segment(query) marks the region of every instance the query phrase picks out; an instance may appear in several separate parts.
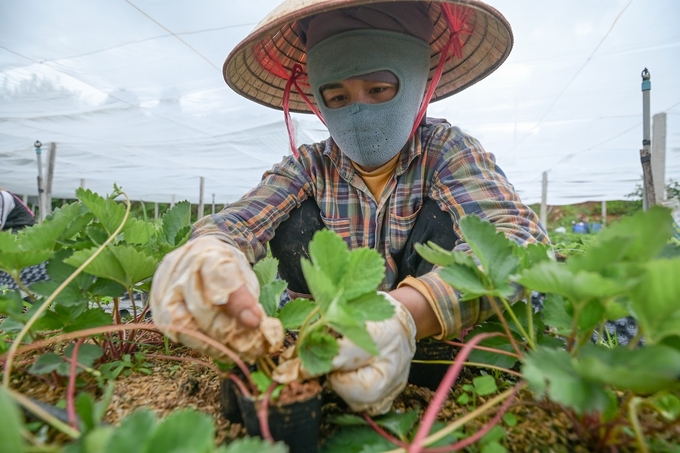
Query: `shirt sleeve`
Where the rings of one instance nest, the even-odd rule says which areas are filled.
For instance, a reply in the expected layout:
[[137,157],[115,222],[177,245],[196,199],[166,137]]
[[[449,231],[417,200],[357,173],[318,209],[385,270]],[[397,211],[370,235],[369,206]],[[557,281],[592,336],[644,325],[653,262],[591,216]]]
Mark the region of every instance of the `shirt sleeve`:
[[[478,141],[454,127],[442,127],[443,131],[434,135],[430,141],[426,153],[432,160],[433,171],[429,197],[437,202],[441,209],[452,214],[454,229],[458,237],[462,237],[459,225],[460,219],[468,215],[476,215],[491,222],[498,230],[520,245],[527,245],[531,243],[549,243],[547,234],[534,211],[523,203],[503,172],[496,164],[495,157],[484,150]],[[405,280],[402,284],[414,287],[428,300],[441,325],[441,332],[438,339],[456,336],[461,330],[479,324],[495,313],[487,297],[460,303],[458,292],[439,277],[440,268],[435,267],[431,272],[417,278],[417,285]],[[471,253],[468,245],[460,239],[453,250]],[[518,292],[509,302],[513,303],[522,297]]]
[[247,193],[239,200],[226,206],[221,212],[199,219],[192,227],[192,239],[204,235],[218,235],[227,242],[239,248],[252,264],[266,256],[267,250],[266,245],[273,236],[278,225],[287,219],[290,211],[311,195],[312,180],[306,167],[309,162],[305,159],[306,153],[299,160],[290,155],[264,174],[259,184]]
[[7,191],[2,190],[0,193],[0,231],[4,230],[5,223],[11,211],[15,208],[16,204],[12,195]]

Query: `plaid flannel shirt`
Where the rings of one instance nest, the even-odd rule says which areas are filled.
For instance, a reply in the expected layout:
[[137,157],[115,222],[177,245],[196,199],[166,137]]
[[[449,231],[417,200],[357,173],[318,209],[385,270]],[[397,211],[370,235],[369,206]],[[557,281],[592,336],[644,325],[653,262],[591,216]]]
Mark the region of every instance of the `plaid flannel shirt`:
[[[397,287],[398,264],[393,257],[399,255],[405,244],[424,200],[429,197],[452,216],[456,234],[461,237],[458,221],[464,216],[473,214],[488,220],[507,236],[522,245],[534,242],[549,242],[536,214],[522,202],[491,154],[484,151],[478,141],[442,120],[428,119],[427,125],[421,126],[403,152],[393,175],[388,181],[379,200],[375,199],[351,163],[330,138],[325,142],[301,146],[299,159],[289,155],[265,173],[260,183],[239,200],[226,206],[222,212],[202,218],[194,226],[193,237],[208,234],[219,234],[236,246],[254,263],[266,256],[266,244],[274,236],[277,226],[288,218],[289,213],[309,197],[316,199],[325,226],[340,235],[351,249],[366,247],[375,248],[386,260],[386,276],[379,289],[387,292]],[[486,299],[459,302],[455,291],[438,276],[439,268],[417,278],[427,289],[442,330],[438,338],[452,337],[462,329],[478,324],[494,313]],[[459,241],[454,250],[468,251],[468,245]]]

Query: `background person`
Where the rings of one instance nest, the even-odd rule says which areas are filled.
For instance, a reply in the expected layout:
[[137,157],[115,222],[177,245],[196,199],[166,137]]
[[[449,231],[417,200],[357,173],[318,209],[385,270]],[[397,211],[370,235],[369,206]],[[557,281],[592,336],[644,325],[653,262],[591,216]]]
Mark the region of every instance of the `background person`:
[[[19,197],[2,187],[0,187],[0,230],[15,233],[27,227],[33,226],[35,222],[35,215],[32,211]],[[34,283],[48,279],[45,267],[46,262],[40,264],[28,267],[22,270],[20,274],[20,278],[24,285],[28,286]],[[0,271],[0,287],[5,286],[12,290],[16,290],[20,287],[8,273]]]

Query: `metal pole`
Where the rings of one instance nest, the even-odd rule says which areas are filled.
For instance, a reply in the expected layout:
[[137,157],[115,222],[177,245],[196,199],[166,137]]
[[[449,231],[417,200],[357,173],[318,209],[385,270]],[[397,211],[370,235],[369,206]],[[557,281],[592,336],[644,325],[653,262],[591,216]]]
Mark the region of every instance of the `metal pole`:
[[37,157],[38,173],[37,181],[38,191],[38,209],[39,211],[38,220],[39,225],[45,217],[44,212],[44,208],[45,204],[44,202],[43,179],[43,174],[41,158],[41,148],[42,144],[38,139],[34,144],[35,149]]
[[548,183],[547,172],[544,171],[542,174],[542,193],[540,209],[540,219],[546,229],[548,228],[547,209],[547,189]]
[[643,147],[640,151],[640,155],[643,172],[643,209],[646,211],[655,204],[655,195],[653,178],[651,166],[651,160],[650,149],[651,145],[650,122],[650,106],[651,76],[647,68],[641,72],[642,82],[641,86],[643,98]]
[[607,203],[606,201],[602,201],[601,212],[601,221],[602,227],[606,226],[607,218]]
[[212,193],[212,205],[211,214],[215,215],[215,193]]
[[652,143],[651,162],[655,193],[656,197],[655,201],[658,205],[663,202],[665,198],[665,172],[666,156],[667,114],[663,112],[653,115],[652,120]]
[[54,172],[55,163],[56,155],[56,143],[52,142],[50,144],[50,148],[48,157],[47,172],[45,188],[45,215],[51,214],[52,210],[52,192]]
[[198,206],[197,219],[201,219],[204,215],[204,177],[200,177],[199,203]]

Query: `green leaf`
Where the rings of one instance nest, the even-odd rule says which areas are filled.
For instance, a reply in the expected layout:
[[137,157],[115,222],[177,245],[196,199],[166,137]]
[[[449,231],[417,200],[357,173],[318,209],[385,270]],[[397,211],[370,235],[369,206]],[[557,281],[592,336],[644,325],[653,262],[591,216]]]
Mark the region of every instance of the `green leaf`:
[[382,416],[375,418],[374,420],[378,425],[387,429],[396,435],[401,439],[405,439],[412,428],[413,428],[414,424],[418,417],[418,410],[409,410],[403,413],[389,412]]
[[2,445],[3,451],[10,452],[24,452],[25,443],[22,434],[24,430],[21,413],[8,392],[4,386],[0,388],[0,445]]
[[476,269],[472,269],[467,266],[456,264],[445,268],[440,271],[440,276],[445,282],[462,292],[461,301],[471,300],[477,298],[490,292],[485,286],[483,282],[481,271]]
[[[177,203],[164,214],[161,219],[163,231],[167,242],[174,246],[178,246],[187,239],[190,230],[186,228],[190,225],[190,211],[191,207],[189,202],[185,200]],[[183,234],[180,233],[184,230]]]
[[304,258],[301,261],[301,265],[304,277],[311,293],[315,301],[323,313],[328,309],[335,297],[338,291],[332,280],[320,269],[314,266],[311,261]]
[[653,258],[661,251],[673,234],[672,229],[672,220],[669,209],[658,206],[654,206],[647,211],[641,211],[629,217],[625,217],[598,233],[593,244],[591,253],[596,253],[598,245],[602,242],[613,241],[618,241],[620,247],[625,244],[625,252],[622,258],[632,262],[643,262]]
[[47,218],[41,224],[22,229],[17,235],[17,241],[19,248],[26,251],[53,250],[57,240],[67,228],[70,223],[79,215],[80,207],[73,205],[67,205],[62,208],[57,210]]
[[119,297],[123,296],[126,292],[126,288],[119,283],[109,279],[103,278],[96,278],[93,284],[88,288],[88,292],[93,296],[106,297]]
[[148,453],[152,451],[163,451],[155,449],[156,445],[150,444],[150,439],[154,433],[157,425],[157,421],[155,413],[147,408],[141,408],[124,418],[109,440],[104,453],[129,453],[133,452]]
[[516,426],[518,421],[516,415],[512,413],[508,412],[507,412],[503,415],[502,419],[505,424],[510,427],[512,427]]
[[385,275],[385,267],[384,260],[376,250],[367,248],[360,248],[350,252],[349,260],[347,267],[338,284],[338,289],[342,290],[344,300],[351,300],[368,293],[374,292],[378,286],[383,280]]
[[282,442],[278,442],[271,444],[266,440],[255,437],[245,437],[232,441],[228,446],[219,448],[216,453],[286,453],[288,452],[288,447]]
[[536,399],[540,399],[546,394],[552,401],[573,409],[578,414],[594,412],[603,412],[609,403],[609,399],[603,386],[599,383],[584,379],[576,369],[569,353],[563,350],[550,349],[540,346],[534,351],[530,351],[523,359],[522,373]]
[[[126,245],[119,245],[115,246],[108,246],[89,264],[85,270],[89,274],[113,280],[127,287],[133,286],[140,281],[152,276],[159,262],[158,259],[144,252],[139,251],[132,246]],[[84,263],[97,249],[89,249],[76,252],[64,262],[73,266],[77,267]]]
[[[79,203],[73,203],[69,205],[75,210],[77,206],[78,215],[70,222],[65,230],[61,234],[59,238],[60,241],[65,241],[73,238],[77,235],[84,231],[85,227],[94,219],[94,216],[86,207]],[[66,209],[63,206],[62,209]]]
[[46,353],[39,357],[33,364],[29,370],[32,374],[48,374],[52,372],[57,370],[64,362],[62,358],[56,354],[52,353]]
[[492,376],[488,375],[476,377],[473,380],[473,384],[475,388],[475,393],[480,396],[485,396],[497,392],[497,386],[495,380]]
[[543,320],[546,325],[556,329],[557,334],[567,335],[571,332],[573,323],[573,317],[568,312],[566,308],[567,302],[560,296],[553,294],[547,294],[541,312],[543,316]]
[[153,223],[134,218],[130,218],[127,223],[127,226],[124,233],[124,239],[127,244],[133,244],[146,245],[154,236],[156,231]]
[[312,375],[321,375],[330,371],[333,357],[338,353],[339,347],[335,338],[323,332],[313,331],[303,337],[301,342],[298,345],[298,355],[305,369]]
[[149,445],[153,451],[166,452],[209,452],[213,450],[215,430],[213,419],[207,414],[191,409],[181,409],[172,413],[160,422],[157,428],[149,440]]
[[662,416],[666,420],[671,422],[680,418],[680,398],[672,394],[663,393],[652,396],[648,401]]
[[648,263],[638,285],[631,290],[632,309],[635,314],[641,329],[645,336],[647,343],[657,343],[667,337],[680,335],[680,288],[680,258],[669,260],[659,260]]
[[272,381],[264,372],[260,371],[256,371],[251,373],[251,377],[253,381],[257,387],[259,392],[262,394],[264,394],[272,383]]
[[100,223],[92,223],[86,227],[85,233],[90,240],[97,246],[99,246],[106,242],[109,236],[109,234],[103,227]]
[[[72,275],[76,268],[63,262],[70,254],[71,252],[67,250],[62,250],[55,255],[48,263],[46,267],[46,271],[51,280],[36,283],[31,286],[33,292],[47,297],[54,293],[59,286],[68,278]],[[94,277],[85,273],[81,273],[58,294],[54,301],[65,306],[82,304],[90,300],[87,290],[93,283]]]
[[253,270],[257,277],[260,287],[264,286],[275,281],[277,276],[278,271],[278,267],[279,261],[275,258],[270,257],[266,257],[259,261],[253,266]]
[[527,269],[541,262],[554,260],[554,253],[552,247],[549,245],[541,243],[534,243],[524,246],[520,246],[513,242],[514,246],[514,254],[520,258],[521,269]]
[[[297,330],[309,314],[313,311],[316,306],[315,303],[307,299],[297,298],[287,303],[276,315],[282,322],[284,329],[288,329]],[[318,318],[318,315],[311,320],[314,321]]]
[[323,447],[323,453],[373,453],[389,451],[395,447],[392,443],[388,441],[370,427],[363,426],[359,427],[350,427],[337,431],[326,440]]
[[381,294],[375,292],[368,293],[347,302],[345,306],[346,311],[358,322],[373,321],[381,321],[391,318],[394,314],[395,310],[391,303]]
[[110,236],[120,225],[125,217],[126,208],[122,205],[110,199],[106,199],[88,189],[80,188],[76,190],[76,195],[81,202],[90,210],[101,223]]
[[377,356],[379,352],[375,343],[366,329],[364,325],[343,325],[334,323],[330,323],[331,326],[343,336],[348,338],[356,345],[371,354]]
[[97,426],[98,422],[95,418],[94,414],[95,410],[95,405],[94,398],[89,393],[81,392],[76,396],[75,403],[76,412],[85,428],[84,432],[88,432],[92,430]]
[[456,264],[466,265],[469,267],[476,268],[477,266],[473,259],[468,255],[461,252],[455,252],[444,249],[433,242],[428,242],[427,245],[419,244],[415,244],[415,248],[418,254],[422,256],[425,260],[438,266],[445,267]]
[[[605,310],[602,302],[598,299],[593,299],[593,300],[586,302],[581,311],[578,320],[578,327],[583,331],[591,331],[603,321]],[[585,332],[590,336],[591,332]]]
[[579,359],[574,364],[575,368],[579,374],[585,378],[595,382],[611,385],[621,390],[631,390],[638,394],[649,394],[664,390],[672,390],[680,388],[680,351],[661,345],[653,345],[638,349],[632,350],[625,348],[612,348],[600,347],[587,343],[580,352]]
[[317,269],[321,269],[327,277],[335,286],[339,285],[342,278],[346,271],[350,258],[350,254],[347,245],[339,235],[329,230],[320,230],[315,233],[312,240],[309,244],[309,251],[312,262]]
[[0,253],[0,258],[6,253],[17,253],[20,251],[19,246],[16,239],[17,239],[16,235],[8,231],[0,231]]
[[[91,367],[97,359],[101,358],[103,354],[103,351],[101,347],[97,345],[88,343],[85,343],[80,345],[78,352],[77,362],[86,367]],[[64,349],[64,356],[72,358],[73,351],[74,345],[70,344]]]
[[584,302],[593,298],[601,298],[612,297],[623,292],[625,288],[617,281],[606,278],[594,272],[580,271],[573,271],[566,266],[555,262],[543,262],[523,272],[517,281],[524,286],[541,292],[558,294],[574,302]]
[[478,217],[473,215],[469,215],[461,218],[460,225],[463,236],[473,252],[480,261],[485,272],[489,277],[495,288],[505,283],[510,275],[515,272],[519,264],[519,260],[513,253],[513,244],[503,233],[497,232],[495,226],[488,221],[482,220]]
[[282,280],[276,280],[260,287],[260,294],[259,301],[268,316],[274,316],[277,311],[281,298],[281,297],[287,286],[286,282]]
[[32,251],[4,252],[0,253],[0,270],[10,273],[18,273],[23,269],[27,267],[39,264],[51,258],[54,253],[50,250],[30,250]]
[[363,426],[368,424],[363,417],[353,414],[340,414],[338,415],[329,415],[325,420],[326,422],[343,426]]

